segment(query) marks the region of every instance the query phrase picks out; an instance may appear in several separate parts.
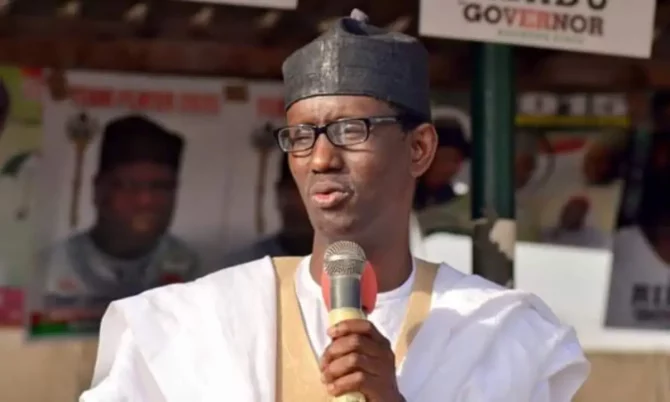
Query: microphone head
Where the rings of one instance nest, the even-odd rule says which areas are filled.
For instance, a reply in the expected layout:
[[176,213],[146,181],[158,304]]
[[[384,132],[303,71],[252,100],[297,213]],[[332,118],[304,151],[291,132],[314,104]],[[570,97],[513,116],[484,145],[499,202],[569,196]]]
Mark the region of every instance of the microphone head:
[[365,267],[366,259],[364,250],[356,243],[349,241],[338,241],[330,245],[326,250],[324,256],[324,270],[329,277],[348,276],[362,276]]
[[341,277],[352,276],[356,276],[360,277],[361,307],[366,314],[370,314],[374,309],[378,292],[376,276],[373,268],[366,260],[365,252],[358,244],[348,241],[340,241],[330,245],[324,254],[324,269],[321,278],[321,285],[323,300],[325,301],[327,309],[331,311],[331,281]]

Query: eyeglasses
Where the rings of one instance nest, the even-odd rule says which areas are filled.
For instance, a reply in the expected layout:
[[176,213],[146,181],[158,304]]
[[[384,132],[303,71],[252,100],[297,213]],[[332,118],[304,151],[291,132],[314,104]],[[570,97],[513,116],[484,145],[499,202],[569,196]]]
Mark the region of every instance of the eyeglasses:
[[306,151],[310,149],[314,146],[319,135],[325,134],[327,138],[333,145],[341,147],[347,147],[356,145],[367,141],[372,126],[380,124],[403,124],[403,119],[399,116],[384,116],[382,117],[356,118],[351,118],[334,121],[322,126],[318,126],[310,124],[303,124],[292,126],[283,127],[275,131],[275,137],[279,146],[284,152],[291,153]]

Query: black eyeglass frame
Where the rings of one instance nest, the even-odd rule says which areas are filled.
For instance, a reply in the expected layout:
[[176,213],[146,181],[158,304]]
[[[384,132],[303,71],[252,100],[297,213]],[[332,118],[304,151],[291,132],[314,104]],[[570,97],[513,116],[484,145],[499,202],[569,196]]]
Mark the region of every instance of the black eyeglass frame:
[[[312,149],[321,134],[325,134],[330,143],[337,147],[347,147],[357,145],[366,142],[369,138],[371,129],[376,125],[385,124],[400,124],[404,127],[410,120],[401,115],[393,115],[391,116],[380,116],[353,118],[346,118],[333,121],[324,125],[302,124],[281,127],[273,131],[276,143],[283,152],[290,153],[304,152]],[[340,124],[350,123],[351,122],[360,122],[364,123],[365,129],[365,134],[364,138],[354,143],[340,144],[336,143],[329,135],[329,129]],[[313,130],[314,134],[311,141],[311,144],[307,147],[291,150],[287,150],[283,148],[279,137],[282,131],[288,129],[293,129],[298,128]]]

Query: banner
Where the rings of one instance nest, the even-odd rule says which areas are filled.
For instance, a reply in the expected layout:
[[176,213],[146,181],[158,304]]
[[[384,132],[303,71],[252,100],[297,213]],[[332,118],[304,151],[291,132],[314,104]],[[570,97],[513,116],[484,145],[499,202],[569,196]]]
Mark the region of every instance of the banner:
[[246,130],[248,116],[235,109],[237,86],[225,80],[163,77],[82,72],[68,72],[66,76],[69,99],[61,101],[44,96],[44,121],[45,137],[39,173],[39,190],[36,196],[38,262],[30,285],[29,332],[34,336],[97,334],[100,317],[111,301],[162,285],[190,280],[219,268],[225,251],[226,219],[232,161],[240,130]]
[[584,52],[647,58],[651,56],[656,0],[619,1],[597,0],[548,0],[542,1],[528,0],[510,1],[488,0],[462,0],[456,1],[420,0],[419,33],[424,36],[487,42]]
[[[516,151],[514,163],[516,198],[517,237],[520,241],[609,250],[621,198],[624,161],[628,152],[627,109],[624,97],[620,94],[543,94],[523,93],[519,95],[516,135]],[[436,156],[428,172],[419,180],[415,203],[416,215],[426,238],[439,233],[472,234],[470,176],[471,137],[469,122],[469,98],[467,94],[437,93],[434,97],[433,115],[440,142]],[[573,103],[560,100],[579,100],[580,109],[561,107]]]
[[33,230],[35,211],[31,203],[34,186],[35,169],[39,158],[39,149],[42,137],[41,132],[41,111],[40,104],[41,74],[39,69],[23,69],[12,67],[0,67],[0,326],[11,325],[21,325],[23,316],[23,293],[22,288],[26,283],[32,265],[33,249]]

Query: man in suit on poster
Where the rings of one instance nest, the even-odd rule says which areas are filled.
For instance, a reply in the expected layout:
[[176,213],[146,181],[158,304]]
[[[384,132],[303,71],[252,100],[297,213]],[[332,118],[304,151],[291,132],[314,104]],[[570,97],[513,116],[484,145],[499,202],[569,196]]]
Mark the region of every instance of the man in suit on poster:
[[91,228],[73,235],[49,252],[43,266],[45,306],[47,310],[51,308],[104,308],[112,300],[129,296],[159,285],[195,279],[197,269],[197,257],[183,242],[168,233],[175,209],[179,171],[184,143],[182,138],[143,116],[128,116],[111,121],[104,130],[97,173],[94,179],[94,204],[97,214],[96,221]]
[[591,210],[591,202],[587,196],[573,196],[562,207],[555,227],[551,228],[544,233],[542,240],[547,243],[566,246],[585,247],[608,249],[611,245],[610,237],[597,228],[590,225],[588,217]]

